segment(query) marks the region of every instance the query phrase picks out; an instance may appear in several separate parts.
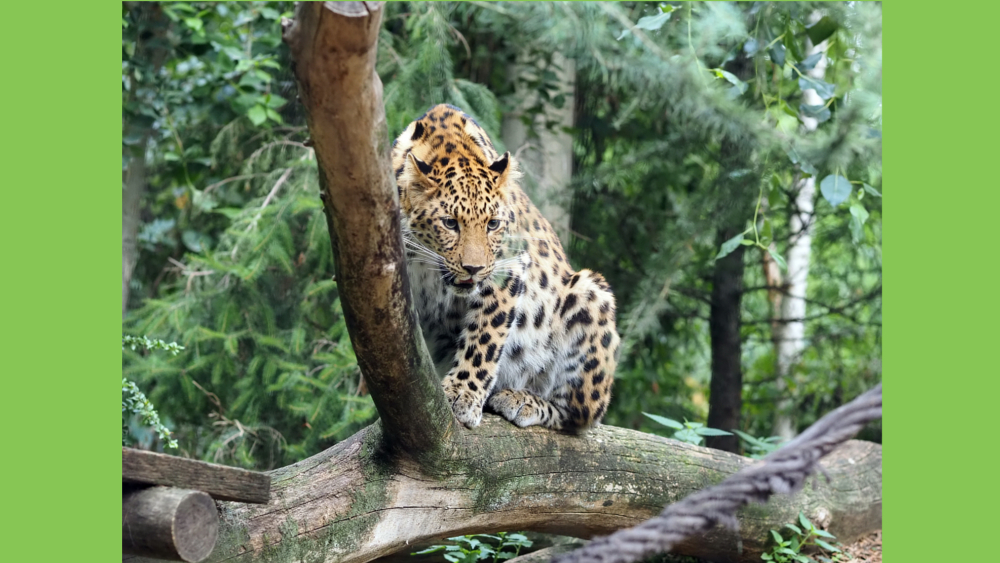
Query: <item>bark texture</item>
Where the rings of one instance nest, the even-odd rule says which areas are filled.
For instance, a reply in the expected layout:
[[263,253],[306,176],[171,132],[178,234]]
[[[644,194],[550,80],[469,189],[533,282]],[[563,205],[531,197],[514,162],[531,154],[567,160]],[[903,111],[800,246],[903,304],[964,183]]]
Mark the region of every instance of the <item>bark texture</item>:
[[[396,195],[391,183],[380,85],[373,67],[381,5],[370,3],[299,3],[295,23],[286,24],[285,38],[291,47],[317,155],[338,268],[338,281],[352,342],[381,419],[344,442],[296,464],[273,471],[269,504],[255,506],[222,502],[220,536],[212,561],[327,562],[360,563],[413,549],[418,544],[464,533],[515,530],[547,532],[587,538],[633,525],[660,512],[665,505],[723,479],[754,461],[735,455],[606,425],[581,436],[567,435],[536,427],[520,429],[491,414],[474,430],[456,425],[433,370],[411,306],[398,224]],[[741,533],[721,529],[684,543],[676,551],[720,560],[753,560],[770,530],[794,519],[801,510],[845,541],[881,526],[881,446],[852,441],[824,462],[832,482],[740,513]]]
[[299,2],[294,22],[285,22],[284,39],[291,49],[295,72],[319,166],[319,175],[337,269],[337,281],[346,320],[358,362],[386,432],[386,446],[417,455],[432,456],[454,422],[422,338],[410,295],[399,220],[399,202],[389,164],[389,147],[380,80],[374,68],[383,8],[378,2]]
[[[739,245],[732,253],[716,261],[713,273],[709,324],[711,345],[712,371],[710,386],[710,401],[707,426],[714,429],[730,430],[739,428],[742,402],[742,370],[741,363],[742,341],[740,329],[740,314],[743,291],[744,247]],[[711,436],[706,438],[706,445],[734,453],[738,450],[739,444],[736,436]],[[720,233],[720,243],[738,234],[740,230],[732,229]]]
[[[511,530],[539,531],[588,538],[634,525],[658,513],[666,505],[719,481],[754,462],[744,457],[606,425],[585,436],[570,436],[538,428],[518,429],[498,417],[487,415],[479,428],[456,433],[435,469],[406,458],[386,458],[378,452],[383,430],[378,423],[321,454],[272,472],[272,500],[264,507],[224,503],[221,536],[213,561],[318,561],[360,563],[409,549],[415,545],[465,533]],[[763,506],[751,506],[741,513],[739,534],[721,527],[705,537],[690,539],[676,551],[720,561],[753,561],[767,539],[768,530],[793,521],[801,510],[846,542],[881,526],[881,446],[853,440],[823,461],[832,482],[819,479],[817,488],[808,487],[796,496],[778,498]],[[737,553],[738,540],[742,540],[743,555]]]

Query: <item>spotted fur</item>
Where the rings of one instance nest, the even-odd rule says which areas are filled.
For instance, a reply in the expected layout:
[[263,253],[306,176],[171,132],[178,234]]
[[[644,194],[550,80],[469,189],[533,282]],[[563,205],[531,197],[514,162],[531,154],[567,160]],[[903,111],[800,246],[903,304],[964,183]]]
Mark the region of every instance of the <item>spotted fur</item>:
[[424,336],[442,376],[444,389],[457,419],[470,428],[479,425],[485,406],[519,426],[540,425],[556,429],[577,430],[589,427],[601,420],[608,407],[620,340],[615,327],[615,300],[602,275],[587,270],[573,271],[555,232],[518,185],[518,166],[509,153],[499,155],[483,129],[473,119],[454,106],[438,105],[407,127],[394,143],[392,162],[399,189],[410,279]]

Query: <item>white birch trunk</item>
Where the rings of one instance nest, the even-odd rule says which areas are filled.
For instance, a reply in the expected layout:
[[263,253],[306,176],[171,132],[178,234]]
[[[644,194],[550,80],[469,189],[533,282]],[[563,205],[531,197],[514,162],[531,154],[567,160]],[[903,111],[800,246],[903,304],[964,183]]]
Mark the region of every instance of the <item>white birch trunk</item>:
[[[786,256],[787,268],[786,291],[779,301],[778,322],[775,327],[777,386],[779,396],[787,395],[787,383],[800,359],[804,347],[805,323],[801,319],[805,318],[807,310],[805,298],[811,255],[812,226],[816,187],[814,178],[810,177],[799,181],[796,187],[795,212],[790,216],[789,226],[790,232],[797,233],[791,240]],[[786,441],[796,435],[795,420],[792,411],[793,402],[785,397],[777,405],[774,429],[774,434]],[[803,102],[808,105],[819,105],[824,103],[814,89],[803,90]],[[827,64],[824,56],[807,74],[814,78],[823,79]],[[802,121],[807,131],[815,131],[818,125],[817,119],[803,116]],[[818,45],[810,47],[807,51],[809,55],[826,50],[828,44],[824,41]],[[816,12],[811,19],[816,22],[821,16]]]

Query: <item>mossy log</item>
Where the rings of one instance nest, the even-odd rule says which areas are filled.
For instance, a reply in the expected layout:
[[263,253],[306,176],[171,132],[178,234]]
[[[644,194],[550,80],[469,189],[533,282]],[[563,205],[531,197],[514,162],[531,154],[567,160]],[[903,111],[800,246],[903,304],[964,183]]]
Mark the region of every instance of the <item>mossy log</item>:
[[[273,472],[271,502],[264,507],[225,503],[220,540],[212,561],[302,561],[362,563],[439,539],[467,533],[528,530],[588,538],[632,526],[658,513],[664,506],[723,479],[754,462],[747,458],[625,429],[604,425],[583,436],[566,435],[539,428],[520,429],[495,416],[487,416],[479,429],[458,431],[433,467],[408,458],[384,456],[381,426],[377,423],[325,452]],[[740,531],[719,528],[705,536],[688,541],[675,551],[715,561],[758,559],[769,530],[795,521],[800,510],[845,542],[881,527],[881,446],[852,440],[823,460],[830,482],[822,476],[795,496],[778,496],[766,505],[753,505],[740,512]]]

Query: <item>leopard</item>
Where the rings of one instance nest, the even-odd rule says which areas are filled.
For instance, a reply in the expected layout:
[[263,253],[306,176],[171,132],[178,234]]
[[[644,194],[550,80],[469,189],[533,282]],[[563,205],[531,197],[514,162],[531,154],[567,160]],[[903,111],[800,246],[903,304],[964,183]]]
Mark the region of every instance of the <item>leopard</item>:
[[573,271],[557,233],[520,187],[520,167],[509,151],[500,155],[485,130],[471,117],[455,106],[443,104],[434,106],[404,129],[392,145],[392,162],[400,203],[400,218],[409,284],[421,330],[455,418],[469,429],[480,425],[484,411],[497,414],[519,427],[538,426],[565,432],[583,432],[598,424],[607,412],[621,343],[615,322],[616,302],[610,286],[601,274],[585,269]]

